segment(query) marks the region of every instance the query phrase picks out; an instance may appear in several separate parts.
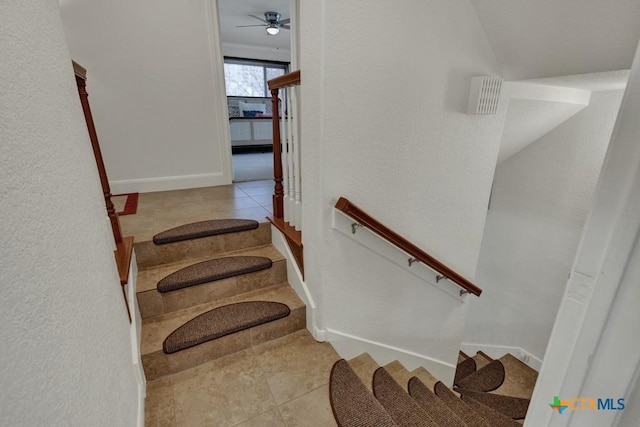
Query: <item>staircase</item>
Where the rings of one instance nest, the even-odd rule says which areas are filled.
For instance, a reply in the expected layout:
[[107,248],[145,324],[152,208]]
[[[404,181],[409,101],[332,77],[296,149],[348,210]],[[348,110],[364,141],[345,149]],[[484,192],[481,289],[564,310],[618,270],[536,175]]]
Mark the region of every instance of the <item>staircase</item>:
[[137,282],[137,295],[142,321],[141,355],[146,379],[151,381],[186,370],[210,361],[304,329],[306,324],[305,306],[287,282],[286,260],[271,244],[271,225],[250,220],[215,220],[188,224],[157,234],[153,240],[137,244],[136,251],[139,270]]
[[523,424],[538,373],[508,353],[497,361],[480,352],[471,358],[460,352],[459,361],[453,391],[423,368],[409,372],[399,362],[395,361],[381,367],[366,353],[348,361],[341,359],[334,364],[330,380],[330,402],[336,422],[342,427],[385,426],[468,427],[517,427]]

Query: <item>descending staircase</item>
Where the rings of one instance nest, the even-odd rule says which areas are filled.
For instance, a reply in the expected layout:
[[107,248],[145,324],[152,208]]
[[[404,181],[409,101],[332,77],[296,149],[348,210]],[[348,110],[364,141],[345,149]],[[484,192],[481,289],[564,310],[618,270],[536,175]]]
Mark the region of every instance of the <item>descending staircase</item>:
[[152,241],[137,243],[136,252],[139,271],[137,279],[137,295],[142,321],[141,356],[147,380],[152,380],[197,366],[206,362],[306,328],[305,305],[287,283],[286,260],[271,244],[271,226],[248,220],[216,220],[188,224],[157,234]]
[[395,361],[381,367],[366,353],[348,361],[342,359],[335,363],[331,373],[329,398],[336,422],[341,427],[390,426],[461,427],[518,427],[523,423],[538,373],[508,353],[496,361],[480,351],[473,358],[460,354],[453,391],[421,367],[409,373],[399,362]]

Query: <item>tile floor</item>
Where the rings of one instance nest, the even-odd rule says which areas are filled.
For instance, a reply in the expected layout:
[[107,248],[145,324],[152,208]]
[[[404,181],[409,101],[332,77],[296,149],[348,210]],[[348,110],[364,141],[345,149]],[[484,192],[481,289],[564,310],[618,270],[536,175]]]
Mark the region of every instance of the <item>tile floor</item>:
[[265,217],[272,214],[272,208],[273,180],[262,180],[239,183],[231,185],[149,193],[140,193],[139,197],[137,214],[120,216],[120,222],[125,236],[134,236],[136,242],[148,241],[157,233],[182,224],[209,219],[236,218],[254,219],[261,222],[266,221]]
[[[278,339],[254,346],[248,349],[148,383],[145,410],[147,427],[174,426],[236,426],[241,427],[298,426],[315,427],[336,426],[328,400],[328,383],[331,367],[339,357],[329,343],[317,343],[305,329]],[[134,235],[136,242],[148,240],[157,232],[192,221],[221,218],[249,218],[263,221],[271,212],[271,197],[274,181],[264,180],[217,187],[140,194],[137,214],[120,217],[124,235]]]
[[257,426],[302,426],[315,427],[336,426],[328,399],[328,381],[331,367],[339,357],[329,343],[317,343],[305,329],[286,336],[219,359],[211,361],[197,367],[147,383],[146,426],[236,426],[240,427]]

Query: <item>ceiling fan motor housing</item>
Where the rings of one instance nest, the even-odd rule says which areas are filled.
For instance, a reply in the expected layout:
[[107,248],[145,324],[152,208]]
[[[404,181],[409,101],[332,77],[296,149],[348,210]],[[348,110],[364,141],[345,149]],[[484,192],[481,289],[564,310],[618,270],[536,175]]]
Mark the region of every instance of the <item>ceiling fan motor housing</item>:
[[280,13],[276,12],[268,11],[270,12],[265,12],[265,20],[269,22],[270,23],[276,23],[280,21],[281,15]]

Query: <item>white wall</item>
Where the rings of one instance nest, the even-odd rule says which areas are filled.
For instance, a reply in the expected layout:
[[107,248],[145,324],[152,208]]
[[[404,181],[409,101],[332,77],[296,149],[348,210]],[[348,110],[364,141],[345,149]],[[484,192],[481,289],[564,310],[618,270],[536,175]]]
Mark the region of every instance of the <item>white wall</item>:
[[224,56],[251,59],[257,59],[270,61],[291,62],[291,53],[290,49],[285,49],[272,47],[256,46],[240,44],[236,43],[224,42],[222,44],[222,51]]
[[117,0],[105,2],[70,0],[60,0],[65,33],[74,59],[88,69],[88,90],[94,118],[113,192],[136,191],[152,191],[229,183],[231,179],[228,128],[221,60],[217,42],[217,10],[210,0],[183,1]]
[[[303,234],[305,254],[305,279],[321,311],[322,327],[427,355],[432,354],[445,363],[454,363],[466,311],[458,308],[436,317],[427,315],[439,305],[439,300],[428,297],[423,288],[364,249],[331,230],[331,209],[339,196],[346,196],[378,219],[470,278],[474,276],[501,130],[501,116],[473,116],[465,115],[471,76],[498,73],[500,69],[468,1],[404,2],[402,7],[389,7],[388,1],[345,1],[301,2],[301,38],[302,106]],[[443,325],[451,325],[444,337],[440,332]],[[435,350],[439,340],[447,344]],[[394,29],[380,32],[381,27]]]
[[[640,250],[638,238],[640,231],[640,124],[637,119],[640,111],[640,49],[639,45],[596,191],[595,201],[589,215],[551,336],[529,409],[525,426],[565,426],[594,427],[616,425],[620,413],[615,411],[581,412],[558,415],[548,409],[549,396],[557,395],[563,398],[580,397],[625,397],[631,405],[638,399],[630,397],[640,369],[640,346],[637,339],[637,326],[640,322],[640,313],[637,308],[640,274]],[[636,418],[631,425],[638,425]]]
[[113,255],[113,239],[104,208],[101,189],[73,75],[70,58],[56,1],[30,2],[8,0],[0,3],[0,114],[2,121],[0,128],[0,234],[4,237],[0,251],[0,286],[4,294],[0,300],[0,408],[0,426],[132,426],[136,424],[137,388],[132,366],[129,324]]
[[470,309],[465,341],[469,343],[506,346],[523,348],[538,359],[542,359],[591,202],[623,93],[618,91],[592,92],[589,106],[497,167],[491,200],[478,265],[477,280],[484,285],[484,294]]

